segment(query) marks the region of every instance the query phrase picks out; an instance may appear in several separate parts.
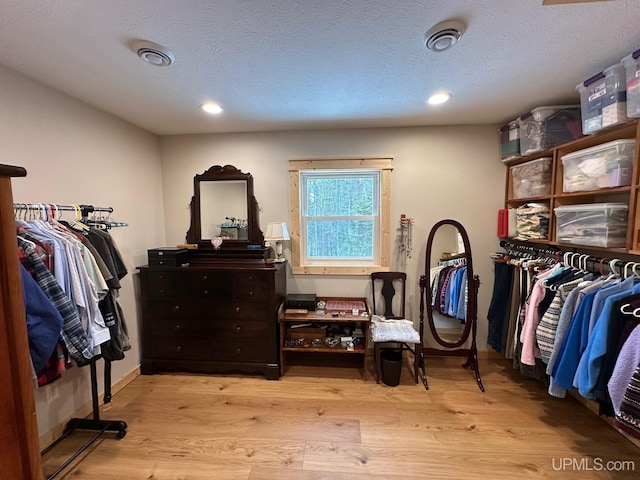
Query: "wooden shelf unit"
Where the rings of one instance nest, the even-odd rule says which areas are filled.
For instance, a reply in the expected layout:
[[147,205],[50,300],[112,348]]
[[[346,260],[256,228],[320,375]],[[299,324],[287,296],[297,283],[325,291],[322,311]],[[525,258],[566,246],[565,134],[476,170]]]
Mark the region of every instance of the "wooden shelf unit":
[[[328,302],[333,301],[359,302],[365,304],[366,316],[358,315],[353,315],[351,311],[345,311],[343,315],[332,316],[328,309],[324,315],[318,315],[316,310],[309,311],[305,314],[296,313],[292,314],[285,313],[284,305],[280,306],[278,317],[280,325],[280,374],[284,376],[287,353],[294,352],[305,354],[362,356],[363,379],[366,379],[366,356],[368,348],[371,312],[366,298],[358,297],[323,297],[317,298],[317,302],[322,301]],[[364,340],[364,348],[360,350],[348,350],[339,345],[332,347],[325,344],[318,347],[313,346],[303,347],[285,346],[286,340],[291,339],[292,332],[296,330],[291,325],[309,323],[319,325],[326,325],[335,324],[345,326],[355,326],[355,324],[361,324]]]
[[[603,251],[635,255],[640,255],[640,188],[640,171],[639,167],[640,147],[640,123],[637,118],[626,123],[609,128],[525,157],[509,162],[507,166],[505,193],[505,208],[516,208],[527,203],[542,203],[550,206],[548,239],[532,240],[527,241],[574,249]],[[613,141],[624,139],[636,139],[632,170],[632,182],[630,186],[617,187],[575,192],[563,192],[563,164],[561,158],[568,154]],[[626,243],[624,248],[597,247],[556,241],[556,221],[554,210],[558,206],[597,203],[622,202],[628,204],[628,223]],[[545,157],[552,158],[551,191],[549,195],[524,198],[514,198],[512,167]]]

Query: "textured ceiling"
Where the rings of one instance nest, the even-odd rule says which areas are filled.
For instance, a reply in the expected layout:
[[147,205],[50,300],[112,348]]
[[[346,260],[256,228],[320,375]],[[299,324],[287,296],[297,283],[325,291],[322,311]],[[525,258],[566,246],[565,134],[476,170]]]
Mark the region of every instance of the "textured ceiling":
[[[434,125],[502,123],[536,106],[577,102],[576,85],[640,47],[640,0],[622,0],[542,6],[542,0],[78,0],[0,0],[0,63],[10,68],[156,134],[173,134],[350,127]],[[432,25],[448,19],[458,19],[468,27],[458,45],[445,53],[431,53],[424,48],[424,34]],[[143,63],[132,50],[131,43],[141,39],[162,44],[173,51],[177,59],[171,67],[161,68]],[[424,103],[429,94],[442,88],[454,94],[450,103],[432,108]],[[207,116],[197,107],[205,101],[216,101],[226,110],[220,117]]]

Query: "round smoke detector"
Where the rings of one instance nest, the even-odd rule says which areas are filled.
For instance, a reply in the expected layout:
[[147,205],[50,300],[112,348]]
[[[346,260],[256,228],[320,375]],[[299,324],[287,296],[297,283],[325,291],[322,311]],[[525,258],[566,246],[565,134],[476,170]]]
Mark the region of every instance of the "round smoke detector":
[[441,52],[447,50],[456,44],[459,40],[464,32],[464,26],[461,22],[455,21],[445,21],[434,26],[427,31],[425,35],[425,46],[430,50],[434,52]]
[[134,49],[139,57],[146,62],[155,66],[168,66],[175,61],[175,55],[170,50],[163,46],[152,42],[141,41],[134,44]]

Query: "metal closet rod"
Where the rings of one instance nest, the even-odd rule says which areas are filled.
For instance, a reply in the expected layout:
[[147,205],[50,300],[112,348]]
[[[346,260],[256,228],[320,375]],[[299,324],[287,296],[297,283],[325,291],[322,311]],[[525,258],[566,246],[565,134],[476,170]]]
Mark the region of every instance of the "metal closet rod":
[[540,253],[548,255],[558,255],[562,256],[566,253],[577,253],[575,252],[566,252],[562,250],[558,249],[546,248],[529,245],[514,243],[503,240],[500,241],[500,246],[504,248],[509,248],[527,253],[526,252]]
[[28,203],[14,203],[12,208],[20,210],[36,210],[40,211],[44,209],[70,211],[79,211],[83,214],[95,212],[106,212],[113,213],[113,207],[98,207],[91,205],[84,204],[70,205],[65,205],[46,203],[36,203],[32,204]]
[[576,251],[566,251],[552,247],[546,248],[532,245],[515,243],[503,240],[501,240],[499,245],[503,248],[519,251],[523,253],[532,253],[546,255],[554,257],[558,261],[563,260],[565,255],[570,255],[569,263],[572,263],[573,257],[577,255],[582,259],[584,266],[588,268],[588,263],[592,262],[592,270],[604,274],[603,268],[607,265],[612,274],[617,267],[621,273],[626,276],[627,270],[630,265],[640,265],[639,263],[622,260],[616,258],[610,259]]

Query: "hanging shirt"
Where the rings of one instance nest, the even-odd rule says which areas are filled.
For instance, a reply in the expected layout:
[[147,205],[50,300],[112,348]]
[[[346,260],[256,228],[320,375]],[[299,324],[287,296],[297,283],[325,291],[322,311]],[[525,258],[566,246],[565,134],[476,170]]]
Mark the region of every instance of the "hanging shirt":
[[[566,337],[560,350],[559,358],[554,367],[553,374],[554,383],[566,390],[573,389],[573,379],[582,354],[586,346],[586,341],[582,344],[583,331],[588,330],[589,316],[596,292],[587,293],[580,303],[572,320]],[[584,338],[586,339],[586,332]]]
[[594,328],[588,338],[587,346],[580,360],[574,380],[574,385],[583,397],[591,399],[595,398],[593,391],[595,389],[604,360],[606,354],[608,323],[612,315],[612,306],[616,301],[633,294],[640,293],[640,283],[629,289],[613,294],[611,292],[632,284],[637,280],[633,277],[629,277],[613,288],[605,290],[609,294],[604,302],[602,310],[595,323]]
[[525,319],[520,338],[522,345],[522,349],[520,361],[526,365],[535,365],[535,358],[540,358],[540,353],[535,341],[535,332],[540,319],[538,308],[539,303],[545,295],[543,280],[547,278],[560,269],[560,265],[556,264],[553,268],[542,273],[538,274],[538,281],[534,286],[527,302],[527,307],[525,315]]
[[19,237],[17,237],[19,247],[25,254],[23,264],[43,291],[52,302],[63,318],[63,326],[60,335],[72,359],[80,366],[87,364],[94,355],[75,308],[69,299],[62,290],[54,277],[37,256],[30,245]]
[[570,292],[584,281],[581,278],[559,285],[550,306],[542,317],[536,329],[536,340],[539,348],[542,361],[548,364],[552,352],[556,337],[556,332],[563,306]]
[[640,364],[632,376],[632,377],[626,390],[620,407],[620,411],[618,415],[618,419],[632,426],[636,431],[640,432]]
[[620,409],[624,396],[626,390],[635,371],[640,363],[640,324],[633,331],[626,341],[621,351],[608,384],[609,393],[611,398],[615,414],[620,416]]
[[583,296],[582,291],[594,282],[590,281],[586,281],[581,283],[573,290],[569,294],[566,299],[558,321],[555,334],[555,338],[545,373],[549,376],[549,384],[548,393],[553,396],[563,399],[566,395],[566,389],[556,384],[553,374],[557,362],[561,355],[566,337],[569,331],[573,319],[576,314]]
[[51,301],[45,294],[25,268],[21,264],[20,268],[26,315],[29,350],[34,370],[37,375],[43,368],[54,350],[59,339],[63,323],[62,317]]

